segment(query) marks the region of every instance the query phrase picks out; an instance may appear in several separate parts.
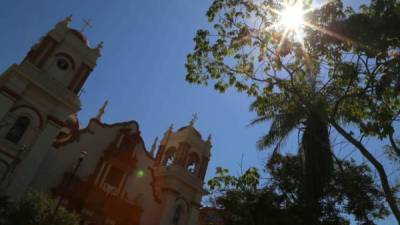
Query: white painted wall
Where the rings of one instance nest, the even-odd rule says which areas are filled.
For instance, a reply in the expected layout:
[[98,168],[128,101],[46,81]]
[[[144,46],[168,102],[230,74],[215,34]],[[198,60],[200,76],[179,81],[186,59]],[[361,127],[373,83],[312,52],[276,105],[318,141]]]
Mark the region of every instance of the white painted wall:
[[8,188],[7,193],[9,195],[13,198],[18,198],[22,196],[25,191],[27,191],[33,181],[34,177],[36,176],[40,166],[48,152],[50,151],[49,143],[52,143],[58,132],[59,128],[48,122],[43,130],[39,136],[37,140],[35,145],[30,149],[26,157],[18,166],[15,172],[14,172],[11,184]]

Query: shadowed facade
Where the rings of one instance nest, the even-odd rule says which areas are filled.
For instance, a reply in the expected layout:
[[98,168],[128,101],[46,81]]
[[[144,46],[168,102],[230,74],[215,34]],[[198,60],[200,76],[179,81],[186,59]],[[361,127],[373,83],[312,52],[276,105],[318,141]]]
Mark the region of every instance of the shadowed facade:
[[[50,192],[63,198],[63,205],[81,214],[85,224],[142,225],[178,225],[197,224],[201,199],[203,192],[203,182],[210,157],[211,138],[204,140],[194,126],[194,120],[187,125],[175,131],[170,127],[165,133],[160,143],[155,142],[148,152],[140,134],[139,124],[135,121],[106,124],[101,121],[106,109],[106,104],[100,109],[98,114],[91,119],[86,127],[82,127],[76,114],[81,109],[79,93],[101,54],[102,42],[92,49],[86,37],[80,32],[69,27],[72,18],[69,17],[59,23],[36,44],[32,48],[20,64],[13,65],[0,76],[0,190],[15,199],[20,198],[28,190],[36,190]],[[81,151],[87,152],[85,159],[76,167]],[[73,169],[77,169],[73,177]]]

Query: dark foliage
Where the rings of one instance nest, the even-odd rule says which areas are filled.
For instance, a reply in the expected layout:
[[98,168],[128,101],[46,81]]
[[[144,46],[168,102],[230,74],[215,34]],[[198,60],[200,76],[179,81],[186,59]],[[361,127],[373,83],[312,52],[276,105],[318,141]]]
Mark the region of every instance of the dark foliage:
[[[303,169],[300,156],[285,156],[276,153],[270,160],[266,168],[270,176],[265,184],[260,184],[260,175],[257,169],[251,168],[240,177],[228,176],[228,171],[220,168],[217,171],[217,176],[209,181],[211,195],[216,207],[220,208],[221,215],[226,225],[240,225],[244,224],[253,225],[310,225],[304,218],[304,214],[309,208],[306,201],[307,195],[304,191]],[[370,168],[366,165],[358,165],[353,161],[341,161],[335,165],[331,180],[319,202],[316,212],[318,218],[317,225],[350,225],[349,217],[351,214],[361,224],[375,224],[374,220],[387,216],[388,212],[385,207],[382,191],[374,183]]]

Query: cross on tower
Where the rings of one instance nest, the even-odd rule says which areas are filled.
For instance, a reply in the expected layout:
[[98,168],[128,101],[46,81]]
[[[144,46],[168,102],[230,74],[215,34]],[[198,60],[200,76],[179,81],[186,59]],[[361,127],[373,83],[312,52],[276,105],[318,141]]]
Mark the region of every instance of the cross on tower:
[[91,20],[89,20],[83,19],[84,24],[80,31],[82,33],[88,28],[92,28]]

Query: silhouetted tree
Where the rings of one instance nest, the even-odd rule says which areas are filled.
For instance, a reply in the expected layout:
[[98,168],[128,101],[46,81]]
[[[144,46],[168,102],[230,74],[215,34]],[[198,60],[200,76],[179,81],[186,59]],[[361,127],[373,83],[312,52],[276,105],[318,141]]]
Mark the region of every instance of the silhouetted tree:
[[2,213],[2,225],[52,225],[49,223],[60,225],[78,225],[80,221],[79,216],[75,213],[68,212],[64,207],[60,207],[52,222],[50,220],[50,216],[54,209],[56,205],[57,201],[50,196],[44,193],[36,192],[29,192],[22,198],[18,201],[14,203],[8,201],[8,207]]
[[[208,182],[211,192],[211,197],[226,225],[240,225],[244,224],[255,225],[309,225],[308,221],[304,220],[303,214],[308,208],[306,201],[306,195],[303,188],[304,184],[301,156],[295,156],[275,154],[268,163],[266,172],[270,175],[264,183],[257,169],[251,168],[239,177],[229,175],[226,169],[218,168],[216,176]],[[353,161],[337,161],[334,167],[331,180],[320,200],[317,211],[318,219],[317,224],[324,225],[350,225],[349,215],[353,216],[358,223],[373,225],[375,220],[385,218],[388,214],[385,204],[383,193],[374,182],[370,168],[366,164],[358,165]]]
[[[280,16],[278,12],[284,8],[283,1],[273,0],[260,1],[250,0],[214,0],[206,14],[213,28],[198,30],[195,39],[195,49],[187,58],[186,66],[187,70],[186,80],[191,83],[206,85],[212,82],[216,90],[223,92],[230,86],[255,98],[251,108],[258,116],[254,123],[271,121],[270,130],[259,141],[259,148],[279,147],[291,131],[297,129],[302,132],[300,151],[303,156],[305,191],[310,209],[317,207],[316,203],[330,180],[333,153],[330,148],[328,128],[332,127],[361,153],[377,171],[388,205],[400,224],[400,212],[396,198],[383,165],[371,152],[365,144],[365,137],[370,137],[389,140],[394,150],[400,150],[395,141],[395,125],[400,119],[400,55],[399,51],[400,47],[400,2],[396,0],[374,0],[356,11],[350,7],[344,7],[341,0],[328,1],[324,5],[313,9],[312,1],[302,1],[305,21],[300,39],[296,33],[279,25]],[[308,215],[311,222],[316,215]],[[400,159],[400,151],[395,152]]]

